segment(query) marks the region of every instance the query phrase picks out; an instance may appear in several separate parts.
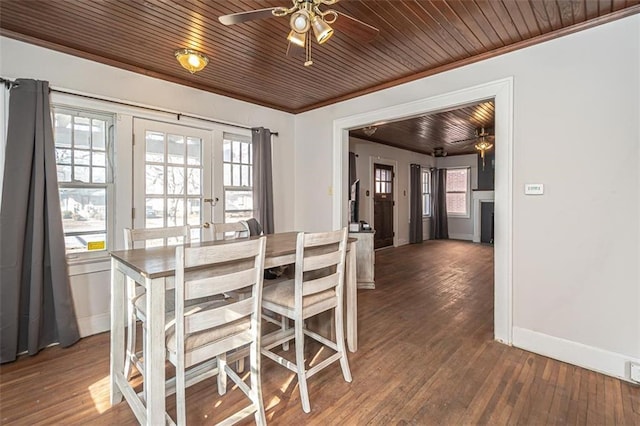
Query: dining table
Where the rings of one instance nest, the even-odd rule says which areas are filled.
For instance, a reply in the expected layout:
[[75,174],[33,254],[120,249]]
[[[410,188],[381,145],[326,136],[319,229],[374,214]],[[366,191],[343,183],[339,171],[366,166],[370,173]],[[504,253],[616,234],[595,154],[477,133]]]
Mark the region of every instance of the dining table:
[[[125,399],[130,406],[140,424],[147,425],[166,424],[165,401],[167,395],[165,373],[165,310],[166,278],[175,276],[175,246],[162,246],[137,249],[111,251],[111,327],[110,350],[110,401],[113,406]],[[131,385],[128,378],[124,376],[126,311],[127,303],[125,290],[127,279],[131,279],[145,288],[144,296],[147,308],[143,347],[144,371],[143,392],[138,393]],[[345,273],[345,320],[347,347],[352,352],[357,351],[357,315],[356,240],[350,237],[347,246]],[[285,232],[266,235],[265,269],[295,263],[297,232]],[[203,245],[233,244],[234,240],[192,242],[190,246]]]

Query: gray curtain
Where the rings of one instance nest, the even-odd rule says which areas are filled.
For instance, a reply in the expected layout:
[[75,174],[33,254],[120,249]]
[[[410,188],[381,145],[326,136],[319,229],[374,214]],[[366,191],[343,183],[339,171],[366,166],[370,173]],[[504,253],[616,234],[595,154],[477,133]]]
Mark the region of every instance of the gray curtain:
[[65,247],[58,190],[54,143],[50,111],[48,82],[32,80],[18,79],[10,93],[9,113],[2,199],[0,211],[0,333],[0,363],[14,361],[18,353],[25,351],[32,355],[48,345],[58,342],[63,346],[70,346],[80,338],[74,309],[65,256]]
[[271,141],[271,134],[270,130],[262,127],[252,128],[252,143],[254,160],[253,165],[254,216],[262,226],[264,234],[270,234],[274,233],[273,189],[272,180],[272,164]]
[[446,201],[446,169],[435,169],[431,169],[431,198],[432,202],[431,209],[432,214],[431,221],[431,239],[449,239],[448,228],[448,223]]
[[410,164],[410,217],[409,240],[410,243],[419,243],[423,242],[423,221],[422,190],[421,174],[422,169],[419,164]]

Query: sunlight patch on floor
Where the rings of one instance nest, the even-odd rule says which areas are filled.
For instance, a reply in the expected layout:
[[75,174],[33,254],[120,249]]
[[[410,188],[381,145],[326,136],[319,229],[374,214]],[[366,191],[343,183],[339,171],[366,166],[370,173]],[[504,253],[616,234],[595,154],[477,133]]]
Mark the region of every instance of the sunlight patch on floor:
[[108,375],[98,381],[91,384],[88,388],[96,410],[101,414],[111,408],[110,397],[110,377]]

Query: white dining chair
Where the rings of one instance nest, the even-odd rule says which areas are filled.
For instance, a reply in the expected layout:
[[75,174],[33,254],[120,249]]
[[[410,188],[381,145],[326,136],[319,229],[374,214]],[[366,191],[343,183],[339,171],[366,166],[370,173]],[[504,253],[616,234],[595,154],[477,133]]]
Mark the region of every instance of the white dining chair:
[[236,239],[241,238],[248,238],[250,235],[249,229],[245,221],[240,222],[226,223],[220,223],[206,222],[204,225],[204,234],[203,236],[205,240],[211,240],[215,241]]
[[[293,280],[283,281],[265,287],[263,291],[263,307],[294,321],[294,329],[281,329],[263,337],[262,354],[297,374],[303,410],[308,413],[310,408],[307,384],[307,379],[339,359],[345,381],[352,382],[345,345],[343,319],[343,302],[347,229],[337,231],[321,233],[299,233],[297,237],[295,275]],[[334,321],[336,341],[332,341],[306,328],[305,321],[309,318],[333,309],[335,317]],[[304,355],[304,342],[305,336],[311,337],[335,353],[318,363],[307,368]],[[295,362],[288,360],[271,350],[283,342],[291,340],[295,341]]]
[[[229,244],[197,247],[176,247],[175,299],[175,323],[167,331],[166,337],[167,359],[176,367],[176,379],[177,425],[184,425],[186,421],[185,398],[185,388],[198,381],[197,376],[211,376],[211,371],[203,370],[202,365],[210,365],[212,371],[217,365],[218,392],[224,396],[228,376],[250,400],[250,404],[225,420],[223,424],[232,424],[253,413],[258,426],[266,424],[261,388],[260,365],[261,322],[260,318],[266,237],[244,240]],[[249,347],[250,378],[249,385],[225,363],[227,353]],[[227,299],[194,305],[187,302],[223,295],[228,292],[247,287],[251,289],[250,293],[245,299]],[[197,372],[195,378],[189,375],[191,369]],[[206,362],[217,358],[217,363]]]
[[[127,296],[127,330],[126,353],[124,372],[125,377],[129,378],[133,365],[144,377],[144,369],[142,363],[141,351],[136,351],[136,335],[137,321],[141,321],[143,325],[143,333],[146,316],[146,307],[143,287],[137,285],[135,281],[128,279],[126,288]],[[124,237],[125,249],[141,248],[152,246],[161,246],[181,244],[189,244],[191,240],[191,234],[190,225],[158,228],[144,228],[136,229],[124,228]],[[168,287],[173,287],[173,283],[164,283]],[[172,299],[172,294],[168,293],[168,299]],[[166,280],[172,281],[173,277]]]

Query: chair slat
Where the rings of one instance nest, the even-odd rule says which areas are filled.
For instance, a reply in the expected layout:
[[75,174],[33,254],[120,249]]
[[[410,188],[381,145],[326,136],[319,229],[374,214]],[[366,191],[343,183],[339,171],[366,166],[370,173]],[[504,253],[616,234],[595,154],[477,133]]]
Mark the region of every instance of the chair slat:
[[209,246],[193,247],[185,252],[185,268],[189,268],[201,265],[229,262],[252,257],[258,253],[260,245],[257,240],[243,240],[241,241],[235,241],[228,244],[224,244],[224,249],[211,250],[211,247],[217,246]]
[[341,255],[340,251],[334,251],[334,252],[307,257],[304,260],[304,267],[303,272],[311,271],[336,265],[340,263]]
[[240,271],[222,276],[208,277],[196,280],[185,282],[185,300],[197,299],[217,294],[225,293],[229,292],[253,285],[256,280],[256,268]]
[[199,311],[185,317],[185,334],[189,334],[216,327],[247,317],[253,313],[254,298],[250,297],[240,301],[216,308]]
[[303,296],[307,296],[321,292],[333,288],[335,288],[338,284],[339,277],[337,273],[335,273],[321,278],[305,281],[302,288]]

